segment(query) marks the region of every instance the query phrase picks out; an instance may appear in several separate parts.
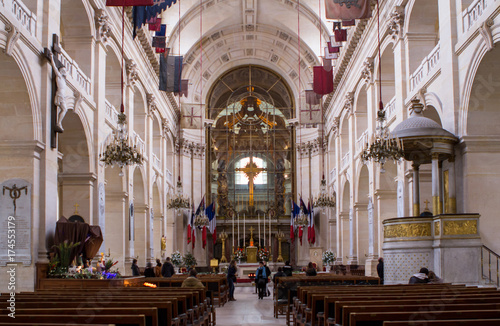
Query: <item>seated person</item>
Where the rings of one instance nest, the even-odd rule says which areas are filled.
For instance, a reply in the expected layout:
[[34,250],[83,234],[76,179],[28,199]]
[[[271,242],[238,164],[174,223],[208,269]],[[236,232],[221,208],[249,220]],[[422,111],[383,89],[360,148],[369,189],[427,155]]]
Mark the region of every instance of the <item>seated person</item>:
[[283,271],[283,269],[284,268],[280,267],[279,266],[278,271],[273,277],[273,283],[276,283],[276,278],[279,277],[286,277],[286,275]]
[[306,276],[315,276],[317,275],[316,268],[315,270],[314,266],[312,262],[310,262],[309,261],[308,266],[306,270]]
[[147,277],[155,277],[155,271],[153,267],[151,262],[148,262],[144,271],[144,276]]
[[183,287],[204,288],[206,288],[205,287],[202,282],[198,279],[197,278],[197,271],[193,268],[192,268],[189,273],[189,277],[184,280],[181,286],[182,287]]
[[409,281],[409,284],[416,284],[429,283],[429,279],[428,276],[429,272],[427,268],[421,268],[420,271],[412,276]]
[[287,261],[286,260],[285,265],[283,268],[283,273],[287,276],[292,276],[293,270],[292,266],[291,266],[289,261]]

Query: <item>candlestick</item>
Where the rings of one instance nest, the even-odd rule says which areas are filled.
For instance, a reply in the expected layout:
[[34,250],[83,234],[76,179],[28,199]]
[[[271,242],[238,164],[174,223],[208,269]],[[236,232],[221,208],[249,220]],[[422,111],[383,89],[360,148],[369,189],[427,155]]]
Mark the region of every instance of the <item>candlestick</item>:
[[259,243],[258,247],[260,247],[260,241],[261,237],[260,228],[260,213],[258,213],[258,240],[259,238],[258,243]]

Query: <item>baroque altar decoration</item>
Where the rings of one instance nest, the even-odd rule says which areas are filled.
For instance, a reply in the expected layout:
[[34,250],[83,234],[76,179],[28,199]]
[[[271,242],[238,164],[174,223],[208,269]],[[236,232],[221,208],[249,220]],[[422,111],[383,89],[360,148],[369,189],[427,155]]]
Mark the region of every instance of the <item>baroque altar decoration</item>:
[[237,250],[236,248],[232,255],[232,259],[240,262],[240,261],[245,259],[246,258],[246,254],[244,249],[242,248],[238,248]]

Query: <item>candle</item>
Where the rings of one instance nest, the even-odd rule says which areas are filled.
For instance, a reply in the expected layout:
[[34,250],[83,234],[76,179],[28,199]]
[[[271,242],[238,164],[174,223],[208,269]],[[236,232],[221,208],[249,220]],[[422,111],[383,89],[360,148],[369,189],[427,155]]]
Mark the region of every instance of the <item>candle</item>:
[[238,221],[237,225],[238,229],[238,242],[237,244],[239,249],[240,245],[240,224],[239,213],[238,215]]
[[263,218],[263,246],[265,249],[266,245],[266,236],[265,221],[266,217],[264,213]]
[[271,214],[269,214],[269,251],[271,251]]
[[246,229],[245,226],[246,221],[245,223],[246,219],[246,213],[244,213],[243,230],[243,247],[245,247]]
[[259,243],[258,247],[260,247],[260,241],[261,237],[260,228],[260,213],[258,213],[258,239],[259,239],[258,243]]
[[235,239],[234,234],[235,236],[234,221],[235,215],[233,211],[232,222],[232,241],[233,253],[234,251],[234,241]]

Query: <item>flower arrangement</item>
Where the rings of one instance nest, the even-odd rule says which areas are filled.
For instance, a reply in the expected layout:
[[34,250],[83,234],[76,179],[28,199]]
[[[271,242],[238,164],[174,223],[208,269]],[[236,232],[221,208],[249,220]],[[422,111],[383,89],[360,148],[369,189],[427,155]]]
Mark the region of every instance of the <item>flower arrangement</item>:
[[244,259],[246,256],[245,252],[243,248],[238,248],[233,252],[232,259],[235,260],[239,260],[237,261]]
[[262,261],[269,261],[270,255],[270,253],[268,249],[266,248],[260,248],[257,254],[258,259]]
[[332,263],[336,260],[335,255],[331,250],[326,250],[324,253],[323,251],[322,260],[324,264],[328,264]]
[[112,259],[108,259],[105,263],[104,265],[104,269],[106,272],[110,272],[112,267],[116,265],[117,263],[118,265],[118,261],[113,262],[113,260]]
[[182,266],[184,262],[181,253],[178,251],[176,251],[172,253],[171,257],[171,261],[173,265],[177,267]]
[[183,258],[185,266],[189,268],[197,265],[197,263],[196,259],[193,254],[189,253],[186,253]]

